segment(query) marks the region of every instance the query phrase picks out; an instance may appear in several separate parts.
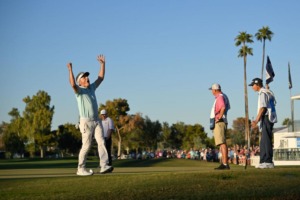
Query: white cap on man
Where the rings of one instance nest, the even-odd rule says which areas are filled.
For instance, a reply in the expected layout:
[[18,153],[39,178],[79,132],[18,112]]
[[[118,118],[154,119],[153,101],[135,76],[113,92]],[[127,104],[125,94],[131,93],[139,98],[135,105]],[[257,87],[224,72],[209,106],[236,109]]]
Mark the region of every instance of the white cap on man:
[[89,76],[89,72],[80,72],[76,77],[76,81],[79,86],[79,82],[81,78],[85,76]]
[[100,112],[101,115],[106,115],[107,113],[108,112],[104,109],[103,108]]
[[219,84],[215,83],[208,89],[211,90],[221,90],[221,86]]

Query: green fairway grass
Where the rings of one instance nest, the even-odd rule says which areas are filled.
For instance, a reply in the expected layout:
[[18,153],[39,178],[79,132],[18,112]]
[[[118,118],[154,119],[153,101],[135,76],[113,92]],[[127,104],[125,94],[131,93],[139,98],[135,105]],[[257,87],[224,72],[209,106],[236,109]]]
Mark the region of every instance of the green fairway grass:
[[0,199],[33,199],[90,199],[88,200],[99,199],[137,200],[150,199],[156,200],[165,199],[264,199],[291,199],[295,200],[300,198],[300,167],[296,166],[292,167],[275,167],[275,169],[256,169],[253,167],[249,167],[245,170],[243,166],[234,165],[230,165],[231,170],[223,171],[213,170],[220,164],[216,163],[196,160],[174,159],[130,160],[118,160],[114,162],[115,169],[113,173],[101,175],[98,172],[98,162],[97,158],[89,159],[87,163],[87,169],[94,169],[95,175],[86,177],[76,176],[77,158],[71,158],[69,159],[56,159],[43,160],[39,159],[33,160],[28,159],[18,160],[0,160]]

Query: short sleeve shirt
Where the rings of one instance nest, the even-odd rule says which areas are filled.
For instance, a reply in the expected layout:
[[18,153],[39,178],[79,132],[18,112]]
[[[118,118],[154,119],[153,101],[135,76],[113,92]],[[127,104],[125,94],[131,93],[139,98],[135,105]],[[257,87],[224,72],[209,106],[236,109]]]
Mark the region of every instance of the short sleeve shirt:
[[226,108],[225,111],[225,115],[227,115],[228,110],[231,108],[230,105],[229,99],[227,95],[223,93],[221,94],[223,95]]
[[79,92],[75,94],[76,96],[79,112],[80,118],[85,118],[98,119],[98,108],[97,101],[95,93],[96,87],[95,88],[95,83],[93,83],[87,88],[79,87],[78,91]]
[[220,95],[219,93],[219,95],[214,98],[216,98],[215,111],[215,118],[222,118],[222,116],[220,116],[220,112],[222,108],[225,108],[225,103],[224,98],[221,93]]
[[108,117],[106,119],[102,120],[103,131],[104,133],[104,137],[107,137],[107,133],[109,129],[114,130],[114,124],[112,119]]
[[[258,110],[259,112],[260,108],[267,108],[268,104],[268,100],[267,95],[264,91],[263,93],[262,90],[263,88],[259,91],[258,96],[259,94],[258,103]],[[266,114],[268,114],[267,111]]]

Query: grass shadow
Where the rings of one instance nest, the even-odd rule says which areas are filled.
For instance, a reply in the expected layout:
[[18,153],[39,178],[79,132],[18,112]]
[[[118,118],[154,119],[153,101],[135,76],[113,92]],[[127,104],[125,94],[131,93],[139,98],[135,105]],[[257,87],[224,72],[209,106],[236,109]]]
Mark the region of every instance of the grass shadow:
[[[0,170],[3,169],[42,169],[65,168],[77,168],[78,162],[78,157],[72,157],[70,158],[59,158],[57,159],[53,158],[41,159],[43,158],[27,159],[16,159],[0,160]],[[134,159],[114,160],[113,162],[113,166],[116,167],[157,167],[155,166],[162,167],[174,167],[174,159],[162,158],[158,158],[154,159],[137,159],[139,160]],[[192,167],[196,166],[200,166],[204,161],[195,160],[179,159],[175,159],[176,167],[184,166],[188,166]],[[97,168],[99,165],[99,159],[96,157],[89,157],[87,160],[87,167]]]

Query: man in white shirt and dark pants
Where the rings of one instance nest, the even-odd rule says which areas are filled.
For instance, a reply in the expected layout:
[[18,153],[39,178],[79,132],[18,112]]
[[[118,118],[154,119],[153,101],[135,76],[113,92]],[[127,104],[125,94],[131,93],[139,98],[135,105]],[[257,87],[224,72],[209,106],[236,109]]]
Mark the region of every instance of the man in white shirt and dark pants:
[[[274,123],[278,122],[277,121],[276,114],[274,104],[275,99],[273,95],[271,95],[270,91],[264,88],[262,80],[259,78],[254,78],[250,84],[248,85],[251,86],[254,91],[258,92],[258,110],[256,118],[251,124],[251,127],[254,128],[256,127],[258,123],[260,123],[260,127],[262,131],[262,135],[260,143],[260,163],[256,168],[264,169],[269,168],[274,168],[273,157],[273,149],[272,145],[273,133],[273,129]],[[269,110],[273,112],[268,112],[269,107],[270,108],[272,109]]]
[[109,117],[107,115],[107,111],[104,109],[100,111],[100,117],[102,121],[102,124],[105,141],[105,145],[107,150],[108,156],[108,165],[111,166],[112,164],[112,157],[111,153],[112,141],[112,136],[111,138],[113,131],[114,133],[114,125],[113,120]]

